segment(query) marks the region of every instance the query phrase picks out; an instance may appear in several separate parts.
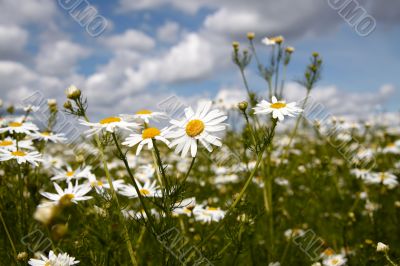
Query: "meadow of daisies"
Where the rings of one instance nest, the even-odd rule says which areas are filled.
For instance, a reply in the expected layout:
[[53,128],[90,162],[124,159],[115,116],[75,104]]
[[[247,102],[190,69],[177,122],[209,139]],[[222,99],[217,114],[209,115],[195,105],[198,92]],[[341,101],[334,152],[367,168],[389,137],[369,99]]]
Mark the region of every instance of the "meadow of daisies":
[[[85,97],[84,91],[72,85],[66,89],[66,98],[61,107],[55,100],[47,99],[45,120],[38,121],[35,113],[44,106],[27,105],[20,108],[2,106],[0,113],[0,265],[66,266],[71,265],[241,265],[400,265],[400,205],[398,177],[400,173],[400,126],[398,115],[360,120],[329,116],[318,117],[309,96],[321,77],[322,57],[314,51],[299,81],[304,87],[304,98],[291,102],[285,102],[286,72],[295,48],[287,46],[281,36],[261,39],[271,58],[265,62],[258,56],[254,43],[259,40],[250,32],[247,43],[233,43],[232,59],[243,79],[243,87],[248,97],[230,109],[211,101],[203,101],[176,114],[154,108],[146,110],[128,110],[123,114],[112,114],[97,121],[90,117],[91,99]],[[266,84],[264,92],[256,93],[248,85],[247,74],[251,65],[256,68]],[[60,115],[66,115],[80,125],[79,137],[72,140],[71,134],[60,130]]]

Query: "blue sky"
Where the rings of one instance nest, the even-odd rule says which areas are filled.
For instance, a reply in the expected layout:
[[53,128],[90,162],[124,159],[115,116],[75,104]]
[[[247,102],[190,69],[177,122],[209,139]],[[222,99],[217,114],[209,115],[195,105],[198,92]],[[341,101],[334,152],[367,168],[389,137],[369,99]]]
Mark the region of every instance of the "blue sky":
[[[376,30],[366,37],[362,37],[339,16],[338,12],[328,6],[328,1],[304,0],[261,1],[215,0],[186,0],[88,1],[107,22],[109,27],[98,37],[93,39],[75,19],[54,0],[1,0],[0,6],[0,77],[3,83],[0,87],[3,100],[15,103],[28,94],[40,89],[46,97],[63,100],[63,92],[70,83],[82,88],[89,99],[91,114],[97,117],[110,114],[132,112],[141,107],[154,108],[160,101],[172,95],[180,96],[188,104],[204,98],[218,99],[225,98],[231,104],[244,98],[244,89],[236,68],[230,61],[231,42],[238,39],[243,47],[247,47],[245,35],[248,30],[256,32],[256,43],[262,57],[267,59],[269,48],[259,44],[262,37],[283,34],[287,45],[296,47],[288,73],[288,97],[295,100],[302,97],[304,92],[300,86],[290,82],[301,76],[312,51],[318,51],[324,59],[323,78],[315,92],[315,98],[331,108],[333,113],[365,113],[380,106],[385,110],[398,110],[400,79],[398,73],[400,66],[400,57],[397,49],[400,37],[400,4],[394,0],[383,0],[381,5],[371,0],[357,1],[377,22]],[[252,89],[263,93],[264,85],[253,67],[247,71]]]

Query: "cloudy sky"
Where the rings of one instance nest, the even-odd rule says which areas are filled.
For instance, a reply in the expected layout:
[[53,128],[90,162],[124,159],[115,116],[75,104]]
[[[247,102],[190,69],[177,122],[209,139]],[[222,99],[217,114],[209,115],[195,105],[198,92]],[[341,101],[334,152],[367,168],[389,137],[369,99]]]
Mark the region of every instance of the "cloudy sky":
[[[358,4],[376,21],[376,29],[366,37],[361,36],[327,3],[339,1],[327,0],[246,0],[120,0],[116,1],[94,0],[87,1],[106,21],[107,27],[99,36],[93,37],[85,26],[74,18],[74,11],[62,8],[79,0],[0,0],[0,85],[1,97],[4,101],[17,104],[35,91],[40,91],[47,97],[64,101],[63,92],[70,84],[74,84],[83,90],[89,101],[90,114],[94,117],[133,112],[140,108],[154,108],[170,96],[177,95],[185,105],[204,98],[221,99],[233,103],[244,97],[244,89],[238,72],[230,59],[232,41],[236,40],[246,47],[245,32],[255,31],[257,47],[264,59],[268,59],[268,48],[259,44],[262,37],[280,34],[285,36],[287,44],[297,48],[287,75],[292,82],[301,76],[310,54],[314,51],[320,52],[324,59],[323,79],[314,92],[314,98],[329,107],[334,114],[350,113],[359,114],[381,110],[397,111],[400,98],[400,55],[399,51],[400,31],[400,2],[396,0],[358,0]],[[254,69],[250,69],[248,74],[252,89],[266,94],[265,85]],[[288,84],[287,93],[288,97],[295,100],[304,97],[304,89],[293,82]]]

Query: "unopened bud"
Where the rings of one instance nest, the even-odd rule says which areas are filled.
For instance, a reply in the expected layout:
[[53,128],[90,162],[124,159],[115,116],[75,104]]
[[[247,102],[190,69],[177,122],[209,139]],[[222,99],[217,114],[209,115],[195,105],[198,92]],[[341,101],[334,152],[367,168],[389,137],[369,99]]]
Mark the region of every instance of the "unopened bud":
[[290,54],[292,54],[295,50],[295,48],[293,47],[286,47],[285,51]]
[[72,110],[72,103],[70,101],[66,101],[63,106],[64,108],[68,110]]
[[255,33],[253,32],[249,32],[247,33],[247,37],[249,40],[253,40],[255,37]]
[[233,49],[236,51],[240,50],[239,49],[239,43],[235,41],[235,42],[232,43]]
[[248,103],[245,101],[243,101],[239,103],[238,106],[239,109],[244,112],[244,110],[245,112],[248,106]]
[[58,240],[62,238],[67,234],[68,230],[68,226],[64,224],[56,224],[51,228],[51,232],[54,239]]
[[389,246],[381,242],[378,242],[377,247],[377,252],[385,252],[389,251]]
[[68,87],[65,93],[66,93],[68,99],[74,100],[78,99],[81,95],[81,92],[76,86],[72,85],[69,87]]
[[316,58],[319,57],[319,53],[318,52],[314,52],[313,51],[312,56]]
[[25,252],[21,252],[17,254],[17,260],[19,261],[23,261],[27,260],[28,256],[28,253],[24,251]]

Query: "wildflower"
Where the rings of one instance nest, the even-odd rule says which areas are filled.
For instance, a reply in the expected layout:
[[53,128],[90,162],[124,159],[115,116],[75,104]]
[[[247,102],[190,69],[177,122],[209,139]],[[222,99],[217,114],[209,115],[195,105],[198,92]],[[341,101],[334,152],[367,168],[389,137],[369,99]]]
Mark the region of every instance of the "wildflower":
[[[156,185],[155,181],[152,182],[148,181],[142,186],[138,181],[137,185],[138,185],[141,196],[146,197],[161,197],[161,192]],[[127,185],[123,185],[119,191],[118,191],[120,194],[130,198],[137,198],[138,196],[137,192],[134,186],[133,186],[129,184]]]
[[398,184],[397,177],[394,175],[388,172],[381,172],[379,173],[372,173],[369,175],[367,177],[364,181],[368,184],[382,184],[386,186],[390,189],[391,189],[395,188]]
[[341,266],[346,264],[347,260],[343,255],[339,254],[335,254],[335,255],[330,256],[324,259],[323,261],[323,265],[326,266]]
[[57,102],[56,99],[49,99],[48,98],[47,103],[50,108],[57,106]]
[[385,252],[389,251],[389,246],[381,242],[378,242],[377,247],[377,252]]
[[74,85],[70,85],[72,86],[69,86],[65,92],[66,95],[68,99],[74,100],[78,99],[81,95],[81,91]]
[[295,48],[293,47],[288,46],[290,47],[286,47],[285,51],[290,54],[292,54],[295,50]]
[[20,150],[11,151],[7,150],[0,150],[0,161],[6,161],[14,159],[18,161],[16,162],[19,164],[25,163],[29,163],[33,165],[34,166],[38,166],[38,162],[42,162],[41,155],[39,152],[35,151],[31,152],[27,152]]
[[150,121],[151,120],[158,122],[159,120],[157,119],[162,119],[167,117],[167,115],[163,112],[154,112],[150,110],[146,109],[142,109],[138,111],[132,116],[130,115],[124,115],[124,117],[129,118],[133,117],[135,119],[139,120],[148,124]]
[[227,116],[222,112],[217,109],[210,111],[211,106],[211,102],[206,102],[199,105],[195,113],[191,107],[185,108],[185,117],[182,121],[172,120],[169,122],[173,125],[170,130],[176,130],[171,132],[166,136],[174,139],[169,146],[172,147],[177,146],[175,150],[177,154],[181,153],[181,157],[185,157],[190,148],[191,156],[196,157],[198,141],[210,152],[213,150],[211,144],[217,146],[222,146],[222,144],[219,137],[212,135],[213,133],[225,130],[226,126],[223,122],[227,119]]
[[151,180],[154,175],[156,170],[153,164],[146,164],[144,165],[138,166],[135,173],[135,178],[136,178],[142,182],[144,183]]
[[295,229],[288,229],[284,232],[284,236],[289,240],[293,238],[299,237],[303,237],[304,236],[306,232],[304,230],[297,228],[293,228]]
[[242,101],[244,102],[240,102],[238,105],[238,107],[242,112],[246,111],[247,107],[248,107],[248,103],[246,101]]
[[[3,150],[16,151],[17,149],[17,141],[9,137],[3,140],[0,140],[0,150],[3,149]],[[21,140],[23,141],[18,141],[18,148],[22,149],[26,149],[33,150],[34,148],[32,145],[32,141],[30,140]]]
[[32,105],[28,104],[30,105],[24,106],[21,108],[26,112],[35,112],[39,110],[40,108],[40,106],[36,106]]
[[275,40],[271,38],[266,37],[261,40],[261,41],[264,45],[268,46],[272,46],[276,44]]
[[56,134],[52,132],[44,131],[43,132],[39,132],[32,134],[33,139],[35,139],[42,140],[46,142],[61,143],[65,142],[67,139],[65,138],[65,134],[62,133]]
[[[85,196],[91,189],[91,187],[85,184],[86,185],[79,185],[76,181],[75,186],[70,182],[68,182],[68,184],[67,188],[63,190],[57,183],[53,182],[53,184],[56,190],[57,194],[53,193],[45,192],[40,192],[41,195],[49,199],[53,202],[58,204],[62,206],[68,206],[72,203],[78,204],[78,201],[83,201],[88,200],[92,198],[91,196]],[[46,203],[42,205],[46,205],[49,203]]]
[[51,250],[49,253],[48,257],[44,256],[45,255],[40,255],[40,259],[30,259],[28,263],[29,265],[34,266],[68,266],[75,265],[79,263],[80,262],[73,257],[71,257],[66,253],[61,253],[57,255]]
[[34,213],[33,218],[38,221],[46,225],[48,225],[56,215],[58,211],[58,208],[56,204],[52,203],[48,203],[46,204],[38,205]]
[[238,175],[234,174],[230,174],[226,175],[218,175],[214,180],[214,184],[220,185],[222,184],[231,183],[235,183],[239,181],[239,179]]
[[8,132],[12,134],[13,133],[18,133],[25,134],[29,135],[38,130],[37,126],[30,122],[21,122],[15,121],[13,122],[9,122],[7,126],[2,128],[0,128],[0,133]]
[[17,254],[17,260],[20,261],[25,261],[28,257],[28,253],[26,252],[21,252]]
[[151,128],[145,128],[142,132],[141,134],[135,133],[129,135],[129,136],[122,144],[127,146],[132,147],[138,144],[137,150],[136,151],[136,155],[140,155],[139,154],[143,147],[147,144],[147,146],[149,150],[153,149],[153,140],[158,140],[163,142],[168,145],[169,141],[165,138],[166,133],[167,133],[166,129],[162,129],[161,131],[158,129],[154,127],[149,127]]
[[65,180],[68,182],[69,182],[73,179],[78,180],[82,178],[88,178],[91,173],[91,166],[87,166],[78,168],[79,169],[74,170],[69,166],[67,166],[67,170],[55,170],[56,174],[56,175],[51,178],[51,180],[57,180],[57,181],[61,180]]
[[276,97],[274,95],[272,98],[272,103],[270,103],[264,100],[257,104],[257,106],[253,108],[255,110],[255,114],[267,114],[272,113],[272,117],[275,119],[279,119],[279,121],[283,121],[284,120],[284,116],[288,116],[293,117],[303,111],[302,109],[296,106],[296,102],[287,103],[284,101],[278,101]]
[[91,129],[87,130],[85,133],[89,136],[91,136],[100,132],[104,130],[111,133],[115,132],[116,128],[118,128],[126,130],[133,130],[139,128],[139,124],[132,122],[125,121],[123,118],[119,117],[108,117],[103,119],[96,123],[88,122],[84,120],[81,120],[81,124],[87,126],[91,127]]
[[184,215],[191,216],[193,210],[196,206],[196,200],[193,196],[192,198],[188,198],[183,200],[182,201],[177,203],[174,205],[173,214],[178,216],[179,215],[183,214]]
[[225,214],[225,211],[224,211],[219,208],[212,207],[208,207],[204,208],[202,205],[198,205],[193,209],[193,213],[195,217],[196,220],[199,221],[207,223],[211,223],[213,221],[217,221],[217,222],[224,218]]

